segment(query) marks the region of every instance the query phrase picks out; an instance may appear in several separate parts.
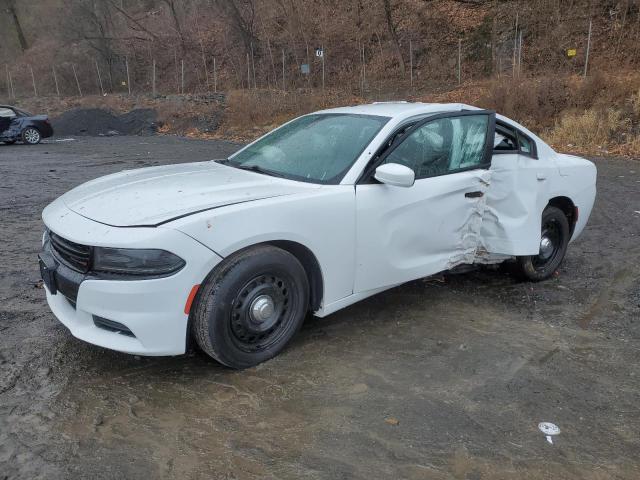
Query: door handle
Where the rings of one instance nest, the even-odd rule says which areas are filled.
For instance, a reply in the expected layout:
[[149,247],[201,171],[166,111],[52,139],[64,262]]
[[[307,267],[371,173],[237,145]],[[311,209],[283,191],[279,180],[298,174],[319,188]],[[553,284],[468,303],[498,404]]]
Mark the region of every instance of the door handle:
[[465,195],[466,198],[479,198],[483,196],[485,194],[481,191],[475,191],[471,192],[466,192]]
[[537,180],[541,181],[546,180],[546,174],[542,172],[538,172],[537,175]]

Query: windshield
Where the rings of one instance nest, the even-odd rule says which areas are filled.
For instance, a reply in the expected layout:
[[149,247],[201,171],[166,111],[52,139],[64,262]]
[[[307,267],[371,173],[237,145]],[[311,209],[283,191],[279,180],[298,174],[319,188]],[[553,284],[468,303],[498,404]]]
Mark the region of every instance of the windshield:
[[317,183],[338,183],[373,138],[388,121],[389,117],[349,114],[313,114],[298,118],[271,133],[230,158],[228,164],[241,168],[245,168],[287,178]]

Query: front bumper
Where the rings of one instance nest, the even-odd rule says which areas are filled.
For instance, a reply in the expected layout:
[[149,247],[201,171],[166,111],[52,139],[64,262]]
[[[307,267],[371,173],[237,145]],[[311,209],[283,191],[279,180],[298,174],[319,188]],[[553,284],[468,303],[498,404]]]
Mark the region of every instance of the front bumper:
[[[188,316],[185,312],[185,305],[193,286],[201,283],[206,276],[222,259],[215,253],[181,232],[167,228],[120,228],[108,226],[94,222],[58,205],[56,209],[45,211],[43,217],[48,228],[59,235],[79,244],[128,248],[160,248],[173,252],[185,260],[186,264],[180,271],[170,277],[136,280],[95,279],[82,274],[70,275],[70,269],[61,264],[57,273],[60,283],[76,277],[77,291],[74,299],[69,288],[61,288],[55,295],[45,287],[48,303],[53,313],[77,338],[99,346],[127,353],[153,356],[182,354],[186,351]],[[101,324],[94,321],[94,316],[124,325],[134,335],[128,335],[113,329],[105,329]]]

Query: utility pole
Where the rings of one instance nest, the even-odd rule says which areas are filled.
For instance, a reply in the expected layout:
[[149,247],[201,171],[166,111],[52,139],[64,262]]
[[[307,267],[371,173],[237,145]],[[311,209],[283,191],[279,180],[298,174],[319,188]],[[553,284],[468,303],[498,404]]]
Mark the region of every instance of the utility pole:
[[586,77],[588,72],[588,65],[590,52],[591,42],[592,24],[592,20],[591,18],[589,24],[588,37],[588,41],[587,46],[585,63],[584,72],[584,77]]

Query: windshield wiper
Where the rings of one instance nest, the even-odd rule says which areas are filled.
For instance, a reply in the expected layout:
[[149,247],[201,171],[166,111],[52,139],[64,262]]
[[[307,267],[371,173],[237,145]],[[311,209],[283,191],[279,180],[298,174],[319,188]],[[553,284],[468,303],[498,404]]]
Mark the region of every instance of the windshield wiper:
[[278,177],[282,178],[284,175],[274,171],[268,170],[256,165],[233,165],[234,167],[239,169],[251,171],[271,176]]
[[223,159],[218,159],[214,160],[214,162],[222,164],[226,164],[229,163],[229,159],[227,158]]

